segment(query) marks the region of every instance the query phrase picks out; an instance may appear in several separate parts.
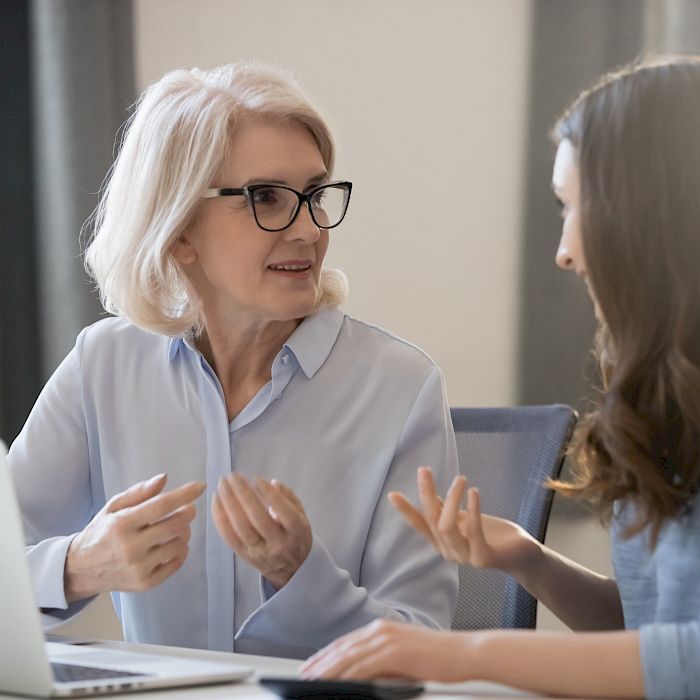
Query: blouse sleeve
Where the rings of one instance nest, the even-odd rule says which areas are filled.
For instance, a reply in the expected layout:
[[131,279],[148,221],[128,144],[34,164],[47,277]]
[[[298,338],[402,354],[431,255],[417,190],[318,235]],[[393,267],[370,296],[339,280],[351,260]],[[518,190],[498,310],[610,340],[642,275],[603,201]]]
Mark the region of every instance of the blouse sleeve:
[[640,626],[640,647],[646,697],[652,700],[679,700],[700,697],[700,666],[697,661],[700,657],[700,620],[692,620],[681,623],[656,623]]
[[84,330],[78,338],[76,345],[50,378],[38,398],[22,430],[10,448],[8,459],[22,516],[27,546],[27,555],[39,607],[59,619],[66,619],[80,610],[86,602],[67,605],[63,582],[66,553],[72,537],[83,528],[94,514],[91,490],[87,435],[81,394],[80,357],[84,335]]

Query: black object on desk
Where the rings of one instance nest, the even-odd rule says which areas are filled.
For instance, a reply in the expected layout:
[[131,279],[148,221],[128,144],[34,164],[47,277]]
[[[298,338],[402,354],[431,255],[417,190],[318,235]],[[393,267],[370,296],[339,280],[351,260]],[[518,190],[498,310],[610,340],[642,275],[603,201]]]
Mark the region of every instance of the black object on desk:
[[293,678],[282,678],[264,677],[259,679],[260,684],[281,698],[303,700],[326,700],[334,698],[345,700],[400,700],[417,696],[423,692],[423,686],[409,681],[391,680],[382,680],[371,682],[359,681],[305,680]]

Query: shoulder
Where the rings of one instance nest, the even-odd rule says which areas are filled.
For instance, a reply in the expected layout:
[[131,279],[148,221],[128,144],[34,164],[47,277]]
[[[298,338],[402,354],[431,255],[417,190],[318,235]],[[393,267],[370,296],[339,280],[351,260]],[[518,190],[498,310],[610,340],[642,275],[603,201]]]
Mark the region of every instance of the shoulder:
[[97,357],[106,357],[142,355],[160,351],[166,353],[172,339],[166,336],[158,335],[140,328],[121,317],[110,317],[101,320],[83,329],[77,338],[76,345],[82,364]]
[[413,343],[377,325],[360,320],[345,314],[338,340],[349,349],[360,362],[374,365],[379,364],[387,368],[394,367],[398,372],[410,370],[428,376],[434,373],[441,374],[436,362],[423,350]]

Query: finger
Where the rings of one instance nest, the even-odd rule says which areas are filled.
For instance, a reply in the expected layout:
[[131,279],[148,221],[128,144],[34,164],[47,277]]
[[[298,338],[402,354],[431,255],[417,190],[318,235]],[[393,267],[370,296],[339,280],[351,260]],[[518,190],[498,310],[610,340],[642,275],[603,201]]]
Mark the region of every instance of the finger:
[[265,479],[258,477],[255,482],[254,487],[255,492],[257,493],[267,512],[274,521],[279,524],[279,517],[272,507],[269,504],[269,500],[267,494],[270,487],[270,482]]
[[471,559],[471,541],[463,526],[464,517],[468,517],[468,513],[460,508],[463,495],[467,482],[465,477],[461,476],[455,479],[450,487],[438,525],[438,535],[442,552],[446,559],[462,563],[469,563]]
[[146,583],[146,588],[150,589],[160,584],[181,568],[186,560],[188,553],[188,549],[186,546],[177,552],[168,560],[156,565],[150,574]]
[[440,533],[451,531],[454,527],[456,523],[462,499],[466,486],[466,478],[462,475],[454,478],[448,490],[438,523]]
[[189,525],[194,520],[196,513],[194,505],[190,504],[177,509],[167,517],[141,530],[139,534],[144,547],[148,547],[165,542],[175,537],[182,537],[183,533],[187,532],[189,537]]
[[263,535],[258,531],[250,520],[240,500],[236,491],[228,478],[222,477],[219,482],[217,493],[230,524],[237,536],[247,548],[258,545],[265,540]]
[[404,495],[398,492],[392,492],[388,494],[388,498],[391,503],[401,514],[408,522],[409,524],[432,544],[437,547],[437,542],[431,530],[422,514],[412,505]]
[[186,542],[177,538],[162,545],[158,545],[143,553],[138,562],[124,571],[123,586],[118,586],[118,590],[126,590],[141,591],[150,589],[180,567],[187,557],[189,550]]
[[303,504],[294,491],[283,483],[276,479],[272,479],[270,483],[271,483],[273,487],[277,487],[286,498],[301,512],[305,515],[305,510]]
[[167,480],[167,474],[161,473],[147,480],[139,482],[130,487],[124,491],[112,497],[108,502],[105,507],[106,512],[116,512],[125,508],[137,505],[146,501],[161,492],[165,485]]
[[258,493],[243,476],[233,473],[230,482],[250,522],[264,540],[271,541],[279,537],[282,533],[282,528],[270,513],[267,505]]
[[316,660],[313,665],[302,667],[299,672],[301,678],[311,680],[323,678],[335,677],[345,669],[344,657],[340,654],[336,652],[329,652]]
[[266,482],[261,479],[261,487],[267,506],[273,510],[275,514],[275,520],[286,532],[294,532],[299,529],[300,525],[306,525],[306,515],[298,499],[289,495],[289,489],[285,490],[282,484],[273,480],[273,482]]
[[238,553],[244,552],[246,548],[231,525],[227,514],[217,493],[213,495],[212,502],[212,514],[215,525],[222,538],[231,549]]
[[441,511],[442,505],[437,496],[431,468],[423,466],[418,469],[418,486],[419,496],[428,526],[434,531],[437,525]]
[[200,496],[206,488],[206,484],[199,482],[190,482],[168,492],[161,493],[138,505],[125,509],[125,514],[134,521],[135,526],[146,527],[163,519],[180,507],[190,504]]
[[306,678],[315,679],[337,679],[344,678],[347,670],[355,664],[358,652],[355,646],[352,649],[344,652],[336,652],[328,655],[323,659],[311,670],[305,675]]
[[299,673],[302,678],[311,679],[319,677],[328,669],[336,666],[339,660],[352,649],[359,642],[355,636],[357,631],[339,638],[325,647],[305,661],[299,668]]
[[151,574],[157,567],[167,563],[175,559],[184,559],[188,551],[188,546],[186,540],[179,538],[174,538],[164,543],[160,544],[153,547],[146,552],[144,559],[144,565]]
[[371,636],[373,629],[371,623],[346,634],[336,639],[311,656],[300,666],[299,671],[306,677],[311,677],[306,674],[319,663],[331,655],[337,653],[342,650],[350,649],[356,643]]
[[[384,638],[378,635],[372,635],[367,638],[360,639],[351,645],[344,645],[334,650],[318,663],[311,672],[311,677],[320,678],[336,678],[340,679],[359,678],[360,673],[371,674],[371,668],[367,668],[366,661],[381,653],[382,647],[385,643]],[[363,675],[365,679],[371,675]]]
[[372,645],[371,647],[362,649],[360,653],[345,667],[346,668],[335,676],[340,680],[354,680],[359,681],[375,679],[379,677],[388,679],[397,678],[400,676],[392,667],[394,666],[392,654],[388,651],[376,645]]
[[480,495],[476,486],[469,489],[467,496],[467,516],[465,520],[465,527],[468,538],[472,547],[484,547],[486,544],[483,531],[480,507]]
[[152,573],[149,580],[149,588],[154,588],[164,581],[180,569],[184,563],[185,558],[180,559],[176,558],[157,566]]

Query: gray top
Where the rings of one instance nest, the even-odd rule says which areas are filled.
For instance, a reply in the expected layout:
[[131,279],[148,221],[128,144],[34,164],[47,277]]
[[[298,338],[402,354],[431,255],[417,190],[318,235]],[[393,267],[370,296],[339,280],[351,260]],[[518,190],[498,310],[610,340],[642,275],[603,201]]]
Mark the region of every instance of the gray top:
[[623,540],[621,534],[633,515],[632,507],[617,507],[612,527],[613,561],[623,607],[626,629],[640,629],[641,656],[646,697],[652,699],[700,698],[700,511],[695,500],[694,504],[680,517],[666,524],[661,531],[658,544],[654,552],[649,549],[649,532],[645,531],[628,540]]

